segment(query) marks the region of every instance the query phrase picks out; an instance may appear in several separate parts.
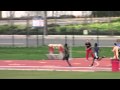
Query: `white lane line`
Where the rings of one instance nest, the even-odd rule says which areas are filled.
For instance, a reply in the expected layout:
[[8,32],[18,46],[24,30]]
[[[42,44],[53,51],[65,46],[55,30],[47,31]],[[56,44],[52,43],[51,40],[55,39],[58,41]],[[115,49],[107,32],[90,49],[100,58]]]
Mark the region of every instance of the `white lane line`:
[[41,63],[48,63],[46,62],[38,62]]
[[107,68],[99,67],[64,67],[50,66],[0,66],[0,68],[49,68],[60,69],[64,68],[65,69],[105,69],[103,70],[107,69],[105,70],[111,70],[111,68],[105,67]]
[[94,72],[94,70],[61,70],[49,69],[10,69],[0,68],[0,70],[22,70],[27,71],[25,70],[34,71],[32,70],[41,71],[74,71],[87,72]]
[[7,64],[11,67],[12,66],[16,66],[14,67],[21,65],[26,65],[24,64],[20,64],[15,63],[11,64]]
[[[1,67],[48,67],[61,68],[94,68],[92,67],[67,67],[63,66],[65,67],[59,66],[0,66]],[[13,65],[15,65],[14,63]],[[18,65],[17,63],[16,65]]]
[[8,60],[3,62],[9,62],[7,63],[12,62],[14,62],[12,60]]
[[80,65],[82,63],[74,63],[72,64]]
[[94,66],[99,66],[99,63],[96,61],[95,60],[96,65]]

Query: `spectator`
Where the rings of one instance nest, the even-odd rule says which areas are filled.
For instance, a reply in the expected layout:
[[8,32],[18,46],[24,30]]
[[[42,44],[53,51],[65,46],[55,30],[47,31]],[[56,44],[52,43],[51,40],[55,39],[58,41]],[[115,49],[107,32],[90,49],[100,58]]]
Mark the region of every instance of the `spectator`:
[[119,51],[118,53],[119,48],[115,42],[114,45],[114,46],[112,50],[114,54],[113,60],[114,59],[119,59]]
[[119,56],[120,54],[120,39],[117,39],[117,43],[116,43],[119,48],[118,50]]

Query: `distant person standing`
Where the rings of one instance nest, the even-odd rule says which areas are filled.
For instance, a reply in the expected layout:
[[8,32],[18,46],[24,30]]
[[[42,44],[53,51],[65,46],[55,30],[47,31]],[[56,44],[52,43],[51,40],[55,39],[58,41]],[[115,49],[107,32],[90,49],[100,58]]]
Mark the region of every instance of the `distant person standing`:
[[113,60],[114,59],[119,59],[119,51],[118,53],[119,48],[115,42],[114,45],[114,46],[112,50],[114,54]]
[[116,43],[118,47],[119,46],[120,48],[120,40],[118,38],[116,42],[118,43]]
[[64,47],[64,53],[63,60],[66,60],[69,66],[72,66],[69,61],[69,48],[67,44],[65,44]]
[[[118,51],[119,55],[120,55],[120,39],[117,39],[117,41],[116,41],[117,43],[116,44],[117,44],[117,46],[119,47]],[[120,57],[120,56],[119,57]]]
[[92,46],[89,40],[86,40],[85,44],[86,54],[86,60],[89,61],[88,56],[89,58],[89,55],[93,56],[91,57],[94,58],[94,54],[92,50]]

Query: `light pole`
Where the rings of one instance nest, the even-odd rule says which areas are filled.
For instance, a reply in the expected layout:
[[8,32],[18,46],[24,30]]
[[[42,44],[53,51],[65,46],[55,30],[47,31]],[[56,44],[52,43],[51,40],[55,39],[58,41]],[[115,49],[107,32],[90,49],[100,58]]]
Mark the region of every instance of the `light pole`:
[[74,32],[75,29],[73,27],[72,31],[73,33],[72,40],[73,38],[72,42],[73,41],[72,45],[74,46],[75,45],[75,41]]
[[26,25],[27,29],[26,42],[26,47],[28,47],[28,41],[29,29],[29,18],[30,14],[28,12],[27,17],[27,21]]
[[[47,32],[47,11],[42,12],[44,13],[44,17],[43,21],[44,19],[43,31],[42,40],[42,44],[45,45],[45,37],[44,39],[45,35],[49,34]],[[42,28],[42,27],[41,26],[41,28]]]
[[99,46],[99,30],[97,28],[97,43]]
[[[13,17],[14,17],[14,11],[10,11],[10,26],[13,27]],[[14,42],[16,42],[14,41],[14,31],[12,30],[12,46],[14,47]],[[11,28],[11,29],[13,29]]]
[[[99,29],[97,27],[97,43],[99,46]],[[95,15],[95,18],[97,18],[97,15]]]
[[67,42],[67,30],[65,30],[65,45]]
[[44,11],[44,35],[47,35],[47,11]]

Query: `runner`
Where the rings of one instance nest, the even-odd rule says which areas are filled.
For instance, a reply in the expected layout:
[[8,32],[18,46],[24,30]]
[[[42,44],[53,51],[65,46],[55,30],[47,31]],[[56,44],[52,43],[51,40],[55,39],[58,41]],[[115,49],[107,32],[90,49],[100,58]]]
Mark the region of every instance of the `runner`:
[[64,53],[63,60],[66,60],[69,66],[72,66],[69,61],[69,48],[67,44],[65,44],[64,47]]
[[[94,58],[91,65],[89,66],[93,66],[95,61],[98,61],[103,60],[101,59],[106,57],[105,56],[101,57],[99,57],[99,48],[97,43],[95,43],[94,46]],[[96,62],[96,63],[97,63],[98,62]]]
[[88,39],[85,44],[86,50],[86,61],[90,61],[88,59],[90,53],[93,58],[94,58],[94,54],[92,50],[92,47],[90,46],[92,46],[90,42],[89,41]]

